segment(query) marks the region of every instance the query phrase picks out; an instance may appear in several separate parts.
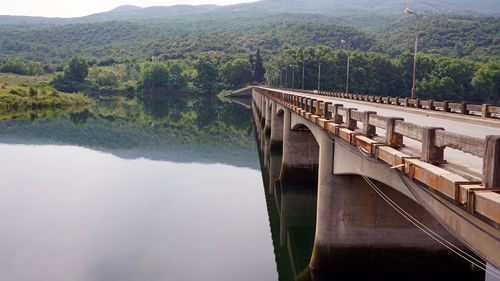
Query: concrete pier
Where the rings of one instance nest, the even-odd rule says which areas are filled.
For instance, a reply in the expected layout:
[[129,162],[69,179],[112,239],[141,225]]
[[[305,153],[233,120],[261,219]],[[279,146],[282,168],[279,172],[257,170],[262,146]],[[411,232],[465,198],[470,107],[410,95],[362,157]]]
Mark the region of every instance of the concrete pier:
[[319,146],[311,132],[305,128],[297,128],[292,131],[291,124],[291,111],[284,111],[283,138],[283,157],[280,178],[281,182],[294,181],[307,181],[316,180],[318,170],[319,158]]
[[281,109],[279,113],[278,110],[278,106],[276,102],[272,102],[271,111],[272,115],[271,116],[271,122],[270,145],[270,151],[274,152],[275,151],[282,151],[283,143],[283,124],[284,120],[283,119],[284,111],[282,110]]

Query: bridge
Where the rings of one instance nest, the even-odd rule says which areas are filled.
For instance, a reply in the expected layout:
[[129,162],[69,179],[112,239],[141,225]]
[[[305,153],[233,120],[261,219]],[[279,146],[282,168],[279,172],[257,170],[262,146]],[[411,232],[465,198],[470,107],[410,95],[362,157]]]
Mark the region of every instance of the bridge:
[[[316,223],[314,238],[314,248],[308,265],[313,270],[327,270],[333,264],[341,264],[348,256],[373,254],[375,250],[390,247],[401,249],[417,249],[430,252],[449,248],[480,268],[488,267],[489,274],[500,275],[494,267],[500,268],[500,193],[500,130],[499,109],[490,105],[475,105],[369,96],[337,93],[254,87],[252,91],[252,105],[262,147],[268,147],[268,153],[278,152],[282,154],[280,162],[266,156],[263,164],[270,170],[269,183],[278,180],[283,183],[310,182],[317,184]],[[469,249],[485,261],[487,265],[468,252]],[[287,241],[286,232],[279,238],[283,244]],[[269,194],[275,192],[273,185],[269,184]],[[282,199],[280,209],[288,209]],[[407,218],[407,223],[400,223],[401,217]],[[358,249],[355,253],[345,251],[353,248]],[[421,238],[427,235],[435,240]],[[398,257],[404,259],[404,252]]]

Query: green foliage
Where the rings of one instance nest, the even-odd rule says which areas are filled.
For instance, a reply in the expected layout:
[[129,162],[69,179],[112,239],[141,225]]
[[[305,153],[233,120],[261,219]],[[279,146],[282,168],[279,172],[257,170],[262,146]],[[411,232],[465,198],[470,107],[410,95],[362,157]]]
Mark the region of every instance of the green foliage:
[[148,91],[158,90],[167,91],[169,84],[169,70],[167,66],[161,63],[153,63],[146,66],[142,74],[141,86],[143,90],[150,90]]
[[90,104],[91,102],[88,98],[80,94],[68,94],[60,93],[56,90],[45,83],[33,83],[35,84],[30,84],[25,88],[12,89],[8,92],[0,91],[0,115],[2,115],[6,112],[13,111],[25,112],[34,110],[45,109],[50,107],[65,108],[71,108],[77,106],[84,106]]
[[119,77],[118,76],[115,72],[98,68],[100,69],[91,69],[90,78],[94,80],[100,87],[107,86],[117,86],[119,81]]
[[22,89],[12,89],[8,92],[11,94],[23,97],[26,96],[26,92]]
[[[492,56],[496,57],[500,56],[500,17],[451,16],[449,15],[425,15],[421,17],[420,31],[419,35],[420,39],[419,50],[431,54],[437,54],[442,56],[457,57],[471,57],[477,60],[482,60],[484,56]],[[416,22],[413,16],[403,20],[395,22],[384,31],[379,34],[380,42],[371,50],[391,53],[397,50],[412,50],[415,37],[415,26]]]
[[216,64],[209,58],[204,56],[199,58],[194,64],[194,67],[197,73],[194,82],[196,86],[200,91],[202,93],[211,94],[215,92],[215,85],[218,78],[218,72]]
[[29,61],[27,62],[23,61],[21,58],[17,58],[13,59],[9,58],[5,63],[0,66],[0,72],[20,74],[23,75],[39,75],[43,73],[43,70],[41,64],[42,63]]
[[4,64],[0,66],[0,71],[3,72],[7,72],[19,74],[26,74],[26,72],[27,72],[25,63],[20,58],[12,59],[9,58]]
[[69,92],[88,91],[94,91],[98,89],[97,84],[85,80],[88,74],[88,66],[86,61],[83,57],[73,56],[64,68],[64,74],[58,73],[49,84],[59,91]]
[[36,87],[30,86],[29,89],[29,95],[30,97],[34,97],[38,95],[38,89],[34,88]]
[[169,70],[170,74],[169,79],[169,87],[172,92],[177,92],[186,87],[187,85],[187,80],[183,74],[183,70],[179,64],[174,63],[170,66]]
[[254,73],[253,80],[260,83],[264,81],[265,79],[265,70],[263,64],[262,58],[260,54],[260,49],[257,49],[257,51],[255,57],[255,62],[254,69],[253,67]]
[[250,63],[245,59],[240,58],[228,62],[222,65],[220,69],[220,76],[222,80],[233,88],[237,88],[252,79],[252,67]]
[[[416,79],[417,80],[416,89],[417,97],[441,100],[500,103],[500,63],[491,61],[486,63],[475,62],[470,60],[445,57],[437,57],[418,53]],[[347,52],[343,51],[334,51],[324,46],[300,48],[286,45],[279,50],[279,54],[271,58],[267,67],[267,80],[270,84],[283,86],[292,87],[291,78],[295,78],[294,85],[298,88],[301,83],[301,60],[305,61],[305,89],[317,89],[318,59],[321,59],[321,89],[340,92],[345,92]],[[412,85],[413,63],[413,54],[406,52],[393,59],[386,55],[367,52],[351,52],[350,57],[350,69],[349,86],[350,92],[365,94],[373,94],[387,96],[408,96]],[[288,71],[284,70],[289,64]],[[291,71],[295,71],[294,76]],[[283,84],[287,81],[287,86]]]
[[64,68],[64,77],[66,80],[78,82],[84,81],[88,74],[88,65],[86,61],[83,57],[75,56],[74,55],[69,61]]
[[491,62],[488,62],[481,65],[478,70],[474,75],[472,79],[472,85],[476,94],[476,96],[489,99],[495,101],[500,102],[500,64]]

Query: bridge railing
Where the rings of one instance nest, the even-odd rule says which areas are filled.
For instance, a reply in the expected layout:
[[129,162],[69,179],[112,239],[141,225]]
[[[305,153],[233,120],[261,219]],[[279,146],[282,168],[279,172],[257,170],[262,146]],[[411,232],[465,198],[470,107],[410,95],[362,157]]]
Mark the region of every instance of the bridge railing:
[[481,116],[485,118],[493,118],[500,119],[500,107],[489,104],[484,104],[480,105],[467,103],[466,102],[458,103],[446,101],[437,101],[430,99],[415,99],[385,96],[365,95],[361,94],[332,92],[312,90],[301,90],[293,89],[293,91],[319,95],[340,98],[385,104],[408,107],[425,109],[434,111],[438,111],[462,114],[466,115]]
[[[411,179],[415,179],[435,189],[448,198],[463,206],[473,213],[475,212],[500,225],[500,194],[493,193],[500,190],[500,136],[488,136],[484,139],[448,132],[442,128],[421,126],[410,122],[405,122],[403,118],[382,116],[370,111],[359,111],[355,108],[346,108],[341,104],[336,104],[294,94],[290,94],[278,90],[274,91],[257,87],[258,91],[347,142],[352,145],[362,148],[371,156],[387,163],[400,171]],[[456,174],[435,165],[446,163],[443,150],[448,147],[483,158],[483,170],[481,179],[463,174]],[[405,137],[421,143],[420,151],[416,153],[402,152]],[[390,102],[399,103],[398,98],[385,98]],[[445,107],[450,105],[438,104]]]

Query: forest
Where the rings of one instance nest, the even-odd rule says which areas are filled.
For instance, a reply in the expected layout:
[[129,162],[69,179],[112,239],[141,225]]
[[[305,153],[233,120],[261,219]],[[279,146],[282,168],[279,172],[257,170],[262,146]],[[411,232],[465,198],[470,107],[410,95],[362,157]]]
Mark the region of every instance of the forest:
[[[288,80],[298,86],[302,82],[300,68],[304,60],[304,88],[316,89],[318,61],[322,61],[321,89],[340,91],[345,88],[345,66],[348,49],[352,65],[350,83],[351,92],[396,96],[406,96],[410,88],[415,30],[415,19],[404,14],[338,11],[333,13],[270,10],[262,11],[257,7],[273,7],[273,1],[260,1],[253,5],[222,8],[209,6],[172,8],[163,12],[130,7],[82,18],[63,20],[0,17],[0,62],[0,72],[34,76],[49,75],[48,84],[61,92],[175,92],[195,94],[215,94],[240,88],[249,83],[264,83],[276,78],[277,71],[287,68]],[[429,12],[421,15],[417,79],[417,95],[436,99],[463,100],[498,104],[500,100],[500,16],[469,13],[455,14],[439,14]],[[78,77],[68,75],[68,70],[76,61],[85,71]],[[291,6],[301,6],[294,2]]]
[[[347,56],[349,55],[350,63],[349,91],[353,93],[405,97],[410,93],[413,69],[413,54],[407,51],[392,59],[389,55],[372,52],[348,52],[344,50],[335,50],[326,46],[310,46],[303,48],[284,45],[275,56],[271,57],[268,63],[267,81],[271,81],[275,85],[290,88],[302,88],[302,71],[304,75],[304,89],[317,89],[319,60],[321,63],[320,84],[321,90],[341,92],[345,92],[346,80]],[[475,103],[487,102],[496,104],[500,102],[500,65],[498,61],[476,62],[465,58],[437,57],[433,55],[420,53],[418,57],[417,64],[417,80],[416,95],[420,98],[455,101],[467,101]]]

